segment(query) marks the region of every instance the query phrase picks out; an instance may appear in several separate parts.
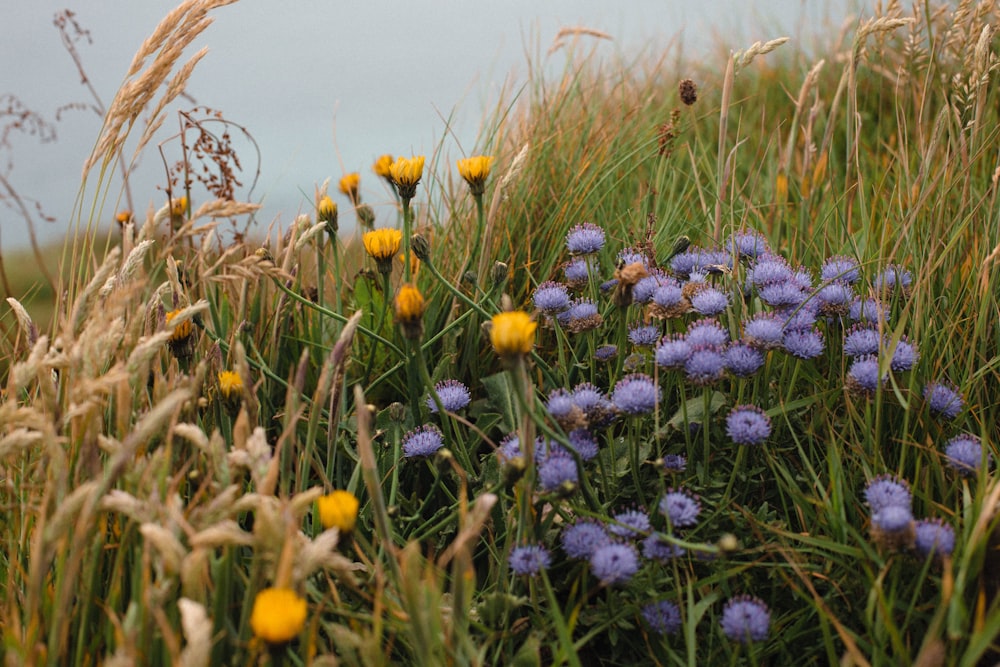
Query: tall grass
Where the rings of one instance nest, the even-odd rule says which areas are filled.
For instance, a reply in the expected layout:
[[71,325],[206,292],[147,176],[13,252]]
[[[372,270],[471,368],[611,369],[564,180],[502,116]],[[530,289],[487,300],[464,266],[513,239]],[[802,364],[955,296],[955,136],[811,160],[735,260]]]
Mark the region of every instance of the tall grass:
[[[94,225],[109,195],[104,175],[124,153],[130,126],[148,110],[152,129],[163,114],[150,91],[176,96],[190,72],[168,36],[203,28],[215,3],[191,1],[170,14],[138,55],[87,166],[98,166],[96,194],[81,200],[80,230],[67,246],[67,275],[51,328],[40,332],[20,302],[10,299],[0,419],[2,631],[6,664],[793,664],[972,664],[998,656],[1000,570],[994,552],[1000,488],[993,476],[1000,397],[1000,223],[998,210],[997,4],[916,5],[909,15],[894,4],[809,62],[792,44],[759,43],[715,63],[689,65],[670,52],[611,62],[598,58],[583,33],[533,61],[530,80],[486,115],[480,151],[496,156],[485,193],[477,203],[441,151],[429,161],[415,199],[414,281],[426,302],[420,337],[397,326],[392,302],[403,280],[400,262],[383,275],[357,242],[313,214],[259,242],[223,242],[222,226],[253,213],[255,205],[219,199],[126,224],[120,246],[98,252]],[[752,232],[808,284],[782,320],[815,317],[804,329],[822,338],[820,351],[796,356],[787,337],[749,378],[665,367],[627,337],[639,322],[671,341],[704,324],[696,311],[659,321],[656,308],[632,301],[642,275],[684,286],[686,299],[714,287],[729,300],[715,318],[726,339],[739,340],[751,315],[778,310],[751,276],[761,265],[738,253],[703,255]],[[540,313],[531,356],[505,362],[489,346],[489,321],[503,309],[533,310],[538,285],[564,279],[567,233],[584,220],[599,224],[608,239],[572,296],[593,299],[601,324],[593,329]],[[856,298],[874,298],[889,316],[869,323],[884,352],[909,339],[920,353],[911,369],[895,369],[883,353],[864,387],[844,343],[853,326],[847,313],[812,308],[842,276],[819,278],[820,265],[836,254],[857,263]],[[306,603],[306,620],[288,643],[269,643],[253,620],[262,590],[289,588]],[[562,543],[569,527],[587,520],[636,557],[635,571],[573,556]],[[887,474],[909,483],[912,515],[898,532],[885,528],[865,490]],[[722,631],[729,603],[753,595],[770,613],[767,636],[745,644]],[[911,544],[914,521],[927,516],[954,528],[955,550],[942,557],[921,557]],[[771,424],[760,445],[737,445],[726,419],[737,405],[755,405]],[[361,499],[356,524],[322,521],[325,496],[337,488]],[[598,410],[556,409],[556,399],[585,382],[611,398]],[[954,383],[963,405],[954,417],[941,414],[924,394],[927,382]],[[982,444],[978,464],[963,468],[943,452],[947,441],[966,432]],[[631,403],[622,383],[638,373],[651,378],[660,394],[648,410]],[[444,446],[430,457],[404,456],[415,428],[430,424]],[[696,521],[667,519],[660,501],[677,490],[699,505]],[[652,601],[677,604],[677,623],[667,635],[643,613]],[[549,564],[531,577],[511,555],[526,546],[546,549]],[[464,382],[472,402],[449,412],[438,381]],[[682,105],[676,84],[686,76],[698,83],[698,101]],[[631,509],[650,521],[631,535],[622,524]],[[587,429],[598,452],[584,457],[579,428]],[[562,457],[561,477],[552,485],[550,459]],[[566,64],[555,79],[542,74],[554,60]],[[597,360],[601,345],[616,345],[618,355]],[[684,456],[687,466],[665,467],[667,456]]]

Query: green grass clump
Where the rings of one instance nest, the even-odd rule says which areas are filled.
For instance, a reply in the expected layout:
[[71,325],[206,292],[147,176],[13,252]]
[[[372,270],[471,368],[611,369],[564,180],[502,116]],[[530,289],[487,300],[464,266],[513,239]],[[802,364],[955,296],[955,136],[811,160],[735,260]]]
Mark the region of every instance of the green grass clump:
[[[1000,570],[995,553],[1000,486],[994,478],[1000,386],[997,170],[996,4],[866,19],[815,63],[778,41],[754,45],[713,66],[672,65],[666,56],[611,63],[572,49],[560,78],[546,79],[539,64],[526,86],[487,116],[480,150],[495,159],[451,169],[442,150],[425,163],[396,160],[390,212],[400,232],[344,239],[320,187],[316,212],[259,242],[229,238],[227,227],[256,208],[224,197],[151,214],[104,252],[88,211],[68,247],[52,326],[40,329],[17,300],[3,320],[0,461],[5,506],[0,564],[4,652],[10,664],[572,664],[972,664],[998,656]],[[117,105],[92,161],[98,203],[132,127]],[[927,557],[926,529],[953,532],[954,546]],[[567,240],[585,221],[595,253],[571,255]],[[746,324],[756,318],[779,329],[771,345]],[[342,185],[362,220],[373,219],[347,179]],[[753,622],[740,631],[741,607]]]

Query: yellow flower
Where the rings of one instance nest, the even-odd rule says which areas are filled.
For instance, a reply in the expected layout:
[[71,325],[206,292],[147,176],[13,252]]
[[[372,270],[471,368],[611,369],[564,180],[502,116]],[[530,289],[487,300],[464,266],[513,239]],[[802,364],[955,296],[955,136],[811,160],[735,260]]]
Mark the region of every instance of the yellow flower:
[[284,644],[295,638],[302,630],[305,624],[307,612],[307,602],[290,588],[272,588],[262,589],[255,598],[250,620],[251,628],[255,636],[270,644]]
[[388,228],[384,228],[368,232],[363,235],[363,244],[369,256],[376,260],[380,273],[391,273],[393,257],[398,253],[402,239],[402,232],[396,229]]
[[483,194],[485,182],[489,175],[491,166],[494,159],[492,156],[476,156],[468,158],[457,160],[458,171],[460,175],[468,184],[473,195],[478,196]]
[[336,226],[338,215],[338,208],[335,202],[328,195],[324,195],[320,200],[317,208],[318,220],[328,224],[331,222]]
[[420,338],[423,332],[422,318],[426,308],[426,303],[421,293],[415,285],[408,283],[400,287],[394,302],[394,311],[396,322],[402,327],[404,336],[408,339],[413,340]]
[[357,205],[360,179],[360,174],[356,172],[345,175],[339,180],[339,190],[350,199],[353,205]]
[[415,195],[417,185],[421,178],[425,160],[425,156],[415,156],[410,158],[400,157],[390,166],[390,178],[396,186],[401,198],[410,199]]
[[354,529],[358,515],[359,501],[352,493],[344,490],[336,490],[329,494],[321,497],[317,501],[320,520],[325,529],[336,527],[343,533],[349,533]]
[[377,159],[373,166],[373,171],[382,178],[391,179],[391,175],[390,170],[393,163],[393,158],[391,154],[384,154]]
[[187,209],[188,204],[186,196],[170,199],[171,216],[175,218],[183,216]]
[[220,393],[225,400],[232,398],[238,398],[243,389],[243,381],[238,372],[230,371],[223,371],[218,374],[217,379]]
[[[184,320],[175,326],[168,341],[172,344],[185,342],[192,334],[193,328],[190,320]],[[166,324],[169,325],[171,321],[182,311],[178,309],[170,312],[166,313]]]
[[118,223],[123,226],[129,223],[134,221],[132,212],[128,210],[123,210],[116,215],[115,218]]
[[490,340],[496,352],[504,357],[513,357],[529,354],[534,344],[534,336],[537,325],[528,314],[522,311],[500,312],[492,318],[492,326],[490,330]]

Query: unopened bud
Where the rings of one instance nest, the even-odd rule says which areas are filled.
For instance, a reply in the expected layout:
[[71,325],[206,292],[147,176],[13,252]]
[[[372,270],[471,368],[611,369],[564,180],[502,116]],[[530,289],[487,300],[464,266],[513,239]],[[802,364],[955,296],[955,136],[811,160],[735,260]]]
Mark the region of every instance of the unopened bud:
[[356,209],[356,216],[362,227],[370,230],[374,228],[375,217],[375,213],[371,206],[367,204],[361,204]]
[[462,276],[462,282],[470,285],[471,286],[475,286],[477,283],[478,277],[475,271],[466,271]]
[[509,274],[509,268],[507,264],[503,262],[498,261],[494,263],[491,274],[491,278],[493,285],[497,286],[502,284],[507,278]]
[[411,248],[414,255],[422,261],[429,261],[429,254],[430,252],[429,243],[426,238],[419,234],[414,234],[411,238]]
[[406,407],[401,403],[397,401],[392,403],[388,406],[388,413],[391,420],[398,423],[402,423],[405,419],[406,415]]

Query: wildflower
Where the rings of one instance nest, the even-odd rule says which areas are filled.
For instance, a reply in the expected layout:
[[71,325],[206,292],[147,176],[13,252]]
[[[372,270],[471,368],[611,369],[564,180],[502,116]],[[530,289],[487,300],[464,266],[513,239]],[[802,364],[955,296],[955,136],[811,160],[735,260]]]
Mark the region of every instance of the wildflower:
[[509,359],[529,354],[534,344],[534,337],[537,324],[528,314],[521,311],[512,311],[510,312],[503,312],[493,316],[489,335],[494,350],[502,357]]
[[243,380],[238,372],[230,371],[223,371],[217,374],[217,380],[219,391],[224,401],[237,401],[243,390]]
[[603,322],[603,318],[599,312],[596,304],[591,299],[579,299],[574,302],[570,308],[565,314],[568,321],[566,324],[567,329],[573,333],[579,333],[592,330],[600,327]]
[[364,233],[362,239],[366,252],[375,260],[380,273],[387,274],[391,272],[393,258],[398,253],[402,239],[402,233],[399,229],[385,228]]
[[609,361],[617,356],[617,346],[612,344],[604,344],[596,348],[594,352],[594,357],[599,361]]
[[172,228],[176,230],[184,224],[184,217],[188,209],[188,200],[186,196],[182,196],[177,198],[171,198],[169,202],[170,217]]
[[883,305],[876,299],[865,299],[857,298],[851,305],[849,313],[850,319],[860,322],[870,322],[876,325],[880,323],[884,324],[889,322],[889,316],[887,311]]
[[810,359],[818,356],[824,351],[824,343],[822,334],[819,330],[810,328],[811,329],[795,329],[787,330],[783,336],[782,343],[786,352],[800,359]]
[[611,397],[611,401],[618,410],[627,414],[634,415],[652,412],[661,397],[660,389],[649,376],[642,374],[632,374],[625,377],[616,384]]
[[667,286],[672,285],[680,287],[678,281],[660,269],[651,269],[646,276],[640,278],[634,285],[632,291],[634,303],[647,303],[651,300],[656,289],[661,286]]
[[684,365],[685,373],[688,380],[699,386],[706,386],[722,379],[727,364],[721,348],[713,345],[698,345],[692,347],[690,354]]
[[[187,359],[192,355],[194,343],[193,326],[190,319],[186,319],[176,323],[168,340],[168,345],[173,355],[179,359]],[[173,319],[182,311],[179,309],[166,313],[165,318],[165,322],[169,326]]]
[[912,343],[911,344],[905,335],[899,339],[893,352],[890,364],[891,369],[896,372],[902,372],[912,369],[919,357],[919,353]]
[[502,463],[508,462],[523,455],[520,446],[519,438],[516,432],[512,432],[503,438],[498,446],[497,453],[498,457]]
[[[975,476],[983,461],[983,451],[979,438],[970,434],[960,434],[948,440],[945,449],[946,462],[963,476],[969,477]],[[992,454],[987,452],[985,462],[988,469],[992,463]]]
[[318,221],[325,224],[327,232],[332,236],[336,235],[338,228],[338,211],[336,203],[326,194],[320,200],[317,209],[317,215]]
[[856,283],[860,277],[857,260],[853,258],[845,256],[833,256],[824,261],[820,271],[820,279],[824,282],[837,282],[850,285]]
[[573,450],[580,456],[581,460],[586,461],[590,460],[597,456],[598,452],[598,444],[593,435],[586,428],[576,428],[568,433],[569,443]]
[[562,550],[571,558],[578,559],[588,559],[599,548],[611,543],[611,539],[604,526],[595,521],[581,520],[562,530],[561,539]]
[[595,550],[591,555],[589,560],[591,571],[604,585],[614,585],[627,583],[639,569],[638,553],[632,545],[618,543],[610,543]]
[[651,347],[657,343],[660,337],[660,330],[658,326],[652,325],[637,325],[629,329],[628,334],[629,341],[634,345],[638,347]]
[[671,270],[677,275],[687,279],[694,272],[704,272],[709,267],[722,267],[731,270],[733,261],[729,252],[721,249],[705,249],[695,246],[691,246],[684,251],[674,256],[670,261]]
[[896,476],[885,474],[875,478],[866,486],[865,493],[866,501],[874,514],[889,506],[898,506],[910,508],[912,503],[912,495],[908,483]]
[[662,536],[654,533],[644,539],[642,553],[645,558],[662,562],[681,557],[687,552],[684,548],[669,541]]
[[574,388],[573,393],[574,402],[585,412],[589,427],[598,427],[605,426],[613,421],[615,414],[614,404],[607,398],[603,392],[590,383],[581,383]]
[[777,315],[769,312],[757,314],[750,320],[744,322],[744,335],[751,345],[763,349],[772,349],[781,347],[784,336],[784,324]]
[[890,264],[874,279],[873,286],[877,291],[885,293],[898,289],[905,296],[909,294],[912,284],[913,275],[910,271],[898,265]]
[[869,325],[865,324],[856,324],[849,329],[844,339],[844,353],[849,356],[854,357],[858,357],[866,355],[877,355],[880,349],[881,341],[881,337],[878,331]]
[[647,604],[641,609],[641,615],[653,632],[660,635],[673,635],[681,628],[682,623],[680,609],[675,603],[668,601],[660,601]]
[[964,403],[962,395],[958,391],[956,386],[946,381],[941,382],[930,382],[925,385],[923,392],[923,397],[928,404],[931,412],[942,416],[948,419],[954,419],[962,410]]
[[746,341],[737,341],[727,346],[724,353],[725,365],[728,371],[738,377],[749,377],[762,368],[765,362],[763,353]]
[[469,186],[471,194],[478,197],[484,193],[485,187],[485,182],[489,175],[492,163],[495,159],[491,156],[483,156],[481,155],[457,160],[457,165],[459,173]]
[[791,268],[783,258],[777,255],[769,254],[765,254],[757,259],[752,268],[752,284],[759,288],[768,284],[783,283],[790,281],[794,275]]
[[767,240],[760,232],[750,230],[736,232],[727,239],[725,247],[728,252],[735,255],[738,254],[741,259],[748,259],[753,260],[769,252],[769,248]]
[[692,347],[685,337],[675,333],[674,335],[664,338],[656,349],[654,356],[656,364],[662,367],[669,368],[679,368],[684,366],[691,353]]
[[317,500],[317,505],[320,521],[325,529],[338,528],[341,533],[349,533],[355,528],[359,507],[359,499],[352,493],[345,490],[335,490],[328,494],[321,497]]
[[915,522],[914,550],[921,556],[925,558],[943,558],[951,555],[955,545],[955,535],[954,528],[940,519],[923,519]]
[[662,460],[662,465],[665,472],[674,473],[683,473],[686,469],[686,456],[679,454],[666,454]]
[[443,447],[443,435],[440,429],[432,424],[426,424],[407,433],[404,437],[402,443],[403,454],[406,458],[429,457],[437,453]]
[[426,304],[422,295],[415,285],[408,283],[400,286],[393,304],[395,319],[402,329],[403,336],[409,340],[418,340],[423,334],[423,315],[426,309]]
[[536,576],[543,570],[548,569],[551,563],[551,556],[547,549],[538,545],[527,545],[514,547],[508,557],[508,563],[512,571],[517,575]]
[[596,253],[603,248],[605,241],[605,233],[603,229],[597,225],[588,222],[573,226],[567,235],[566,240],[567,248],[572,255],[587,255]]
[[912,546],[915,539],[915,528],[912,511],[909,506],[889,505],[873,513],[871,519],[871,532],[873,541],[880,547],[891,550],[895,550]]
[[879,360],[873,355],[865,355],[854,360],[849,369],[845,383],[847,390],[852,393],[869,397],[875,394],[877,390],[887,379],[887,375],[879,373]]
[[559,421],[565,420],[571,417],[574,411],[582,413],[581,409],[574,402],[572,393],[563,388],[557,388],[550,393],[546,403],[546,409],[553,418]]
[[720,625],[725,635],[731,640],[746,644],[756,641],[763,641],[767,639],[769,633],[770,619],[770,612],[766,604],[758,598],[745,595],[730,599],[724,607]]
[[538,479],[541,490],[547,492],[553,492],[559,490],[570,491],[575,490],[579,479],[577,465],[571,456],[559,450],[555,451],[542,459],[538,465]]
[[680,284],[675,281],[673,283],[661,284],[654,289],[651,297],[652,303],[649,309],[649,315],[661,319],[670,319],[682,316],[690,310],[691,306],[690,302],[684,295]]
[[756,445],[761,443],[771,435],[771,425],[770,420],[764,412],[758,407],[750,405],[735,406],[726,418],[726,427],[727,433],[734,443],[746,445]]
[[[437,383],[434,387],[435,392],[440,400],[445,411],[452,412],[457,412],[468,406],[471,401],[471,396],[468,387],[461,382],[453,379],[449,379]],[[431,413],[435,413],[439,410],[432,396],[428,396],[426,400],[426,404]]]
[[689,325],[686,338],[689,343],[693,346],[712,346],[721,347],[727,344],[730,340],[728,332],[719,324],[718,320],[711,318],[703,318],[693,322]]
[[624,538],[634,538],[639,537],[644,533],[648,533],[652,528],[649,516],[646,513],[639,510],[625,510],[617,513],[613,516],[614,522],[608,525],[608,531],[614,535]]
[[716,315],[725,311],[729,305],[729,297],[723,292],[712,287],[700,291],[689,299],[693,309],[697,312],[703,315]]
[[307,602],[291,589],[272,587],[259,591],[254,600],[250,621],[251,628],[255,636],[272,645],[284,644],[295,638],[302,630],[305,624],[307,612]]
[[395,186],[400,197],[406,201],[415,197],[416,187],[422,176],[422,172],[425,162],[425,156],[415,156],[410,158],[398,157],[389,168],[389,178]]
[[578,257],[569,261],[564,267],[564,276],[571,287],[580,287],[587,284],[593,267],[586,257]]
[[648,270],[648,259],[645,254],[632,248],[623,248],[616,256],[615,266],[627,266],[635,263],[639,263]]
[[774,282],[767,283],[758,288],[758,295],[765,304],[772,307],[794,307],[799,305],[807,298],[807,294],[796,284],[790,281]]
[[353,206],[357,206],[359,202],[359,196],[360,174],[356,172],[347,174],[340,179],[338,186],[340,192],[348,197]]
[[819,310],[823,314],[829,316],[840,316],[847,315],[856,296],[852,288],[848,284],[836,282],[824,286],[818,290],[816,296],[820,306]]
[[391,167],[394,161],[392,154],[383,154],[377,159],[372,168],[374,172],[377,175],[391,182]]
[[115,219],[118,224],[122,227],[130,223],[134,223],[134,216],[132,212],[128,210],[123,210],[116,214]]
[[548,281],[540,284],[536,289],[533,297],[533,301],[536,308],[549,315],[553,315],[569,309],[571,302],[570,297],[565,285],[552,281]]
[[696,496],[682,488],[677,490],[669,489],[659,503],[659,511],[666,516],[672,528],[687,528],[696,525],[702,507]]

